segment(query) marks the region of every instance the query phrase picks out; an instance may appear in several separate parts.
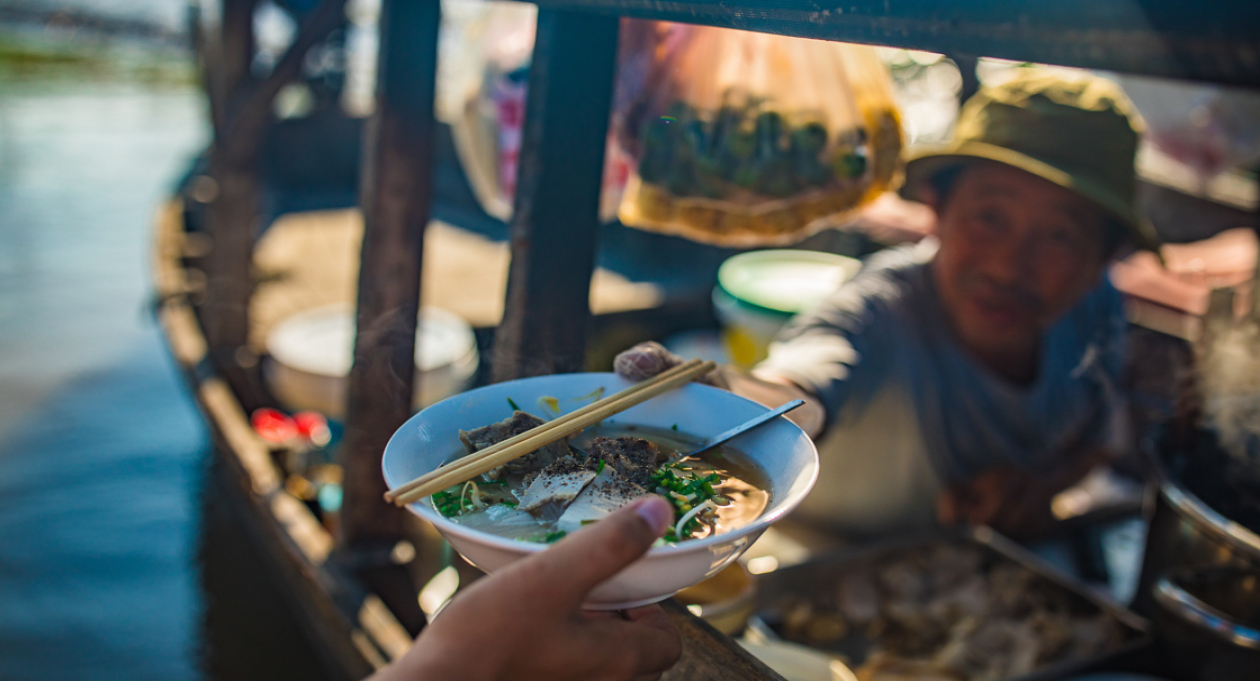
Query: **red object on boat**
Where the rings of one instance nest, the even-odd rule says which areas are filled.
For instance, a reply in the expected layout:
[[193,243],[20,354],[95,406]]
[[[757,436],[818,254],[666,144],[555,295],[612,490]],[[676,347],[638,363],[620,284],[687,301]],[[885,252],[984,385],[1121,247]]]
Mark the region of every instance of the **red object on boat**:
[[293,414],[293,420],[299,433],[316,446],[325,446],[331,441],[331,432],[327,420],[322,414],[312,411],[304,411]]
[[256,433],[264,440],[274,443],[281,443],[288,442],[299,434],[299,426],[294,419],[276,409],[266,408],[261,408],[254,411],[251,417],[251,424]]

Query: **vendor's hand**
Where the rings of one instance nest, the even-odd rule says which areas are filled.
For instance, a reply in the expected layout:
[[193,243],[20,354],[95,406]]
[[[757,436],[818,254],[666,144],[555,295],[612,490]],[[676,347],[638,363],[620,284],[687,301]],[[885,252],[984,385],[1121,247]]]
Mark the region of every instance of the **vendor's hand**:
[[[651,341],[638,344],[618,354],[614,360],[614,370],[620,377],[636,382],[645,380],[670,369],[684,362],[683,358],[671,352],[657,342]],[[695,379],[696,382],[727,388],[720,368]]]
[[[720,364],[714,371],[700,377],[694,381],[727,390],[772,408],[794,399],[803,399],[807,405],[789,412],[787,418],[795,422],[813,438],[821,433],[826,417],[825,409],[820,400],[784,378],[761,374],[749,375]],[[614,362],[615,371],[619,376],[632,381],[641,381],[665,371],[683,362],[682,358],[670,352],[658,343],[645,341],[617,355]]]
[[967,483],[955,486],[941,493],[937,501],[937,515],[941,525],[950,526],[958,524],[988,525],[1001,532],[1015,536],[1035,534],[1049,527],[1053,520],[1050,509],[1051,499],[1059,490],[1057,485],[1048,485],[1045,478],[1011,467],[1000,467],[984,472]]
[[453,600],[427,628],[404,657],[378,675],[373,681],[549,680],[652,680],[671,667],[682,653],[679,636],[658,605],[614,613],[582,611],[581,606],[590,591],[641,556],[669,524],[673,513],[667,502],[653,495],[613,514],[548,548],[481,580]]

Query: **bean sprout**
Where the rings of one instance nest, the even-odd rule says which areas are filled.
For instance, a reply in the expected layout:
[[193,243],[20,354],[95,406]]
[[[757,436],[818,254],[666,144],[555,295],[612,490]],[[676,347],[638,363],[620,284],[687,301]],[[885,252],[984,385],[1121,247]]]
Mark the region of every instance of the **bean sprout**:
[[471,487],[472,491],[471,501],[474,509],[480,510],[486,506],[481,499],[481,495],[478,487],[474,481],[468,480],[461,491],[461,507],[464,500],[468,495],[469,488]]
[[684,537],[683,533],[683,529],[687,523],[705,509],[713,507],[712,501],[706,500],[683,515],[676,525],[674,535],[680,540]]

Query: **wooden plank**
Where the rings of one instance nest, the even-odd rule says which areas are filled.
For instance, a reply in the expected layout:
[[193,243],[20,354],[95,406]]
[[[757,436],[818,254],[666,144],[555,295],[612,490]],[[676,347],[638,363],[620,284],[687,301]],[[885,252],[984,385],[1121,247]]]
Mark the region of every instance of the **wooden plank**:
[[511,231],[511,261],[504,315],[495,344],[492,375],[495,381],[583,369],[587,328],[590,315],[589,292],[599,225],[598,208],[616,56],[618,19],[545,8],[539,10],[536,41],[531,64],[523,143]]
[[1219,0],[1208,3],[1193,3],[1182,0],[1142,0],[1138,2],[1099,2],[1095,0],[971,0],[964,2],[941,0],[536,0],[541,8],[686,22],[813,38],[899,47],[962,55],[981,56],[1260,87],[1260,4],[1252,0]]
[[388,0],[383,4],[375,113],[366,132],[361,197],[365,224],[358,280],[357,333],[347,401],[347,428],[342,453],[344,499],[339,543],[343,546],[395,541],[408,533],[412,520],[406,511],[385,503],[382,496],[386,489],[380,466],[382,451],[391,434],[410,416],[415,372],[414,354],[424,232],[428,218],[432,165],[433,111],[440,9],[438,0]]
[[683,643],[683,652],[679,662],[662,676],[662,681],[784,681],[783,677],[776,673],[737,644],[688,611],[686,607],[673,600],[666,600],[662,606],[679,633]]
[[361,651],[349,643],[354,630],[317,581],[310,581],[297,564],[286,559],[284,542],[277,544],[272,524],[251,501],[253,495],[239,483],[239,470],[231,468],[231,453],[220,449],[205,472],[201,500],[197,558],[199,584],[205,595],[201,622],[199,660],[208,679],[266,679],[299,678],[312,681],[349,681],[362,678],[375,668]]

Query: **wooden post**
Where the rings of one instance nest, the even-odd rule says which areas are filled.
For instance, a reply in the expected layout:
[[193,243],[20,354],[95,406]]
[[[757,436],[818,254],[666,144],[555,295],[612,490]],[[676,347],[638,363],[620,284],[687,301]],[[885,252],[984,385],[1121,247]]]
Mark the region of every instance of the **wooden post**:
[[217,135],[223,135],[226,127],[227,105],[237,93],[248,90],[255,82],[251,70],[255,51],[254,15],[260,0],[224,0],[222,7],[219,49],[215,76],[211,81],[214,90],[209,93],[211,101],[212,120]]
[[618,18],[540,8],[530,76],[514,214],[511,225],[511,261],[504,315],[496,336],[492,376],[496,380],[583,369],[589,317],[589,287],[594,265],[599,219],[598,212],[617,48]]
[[230,368],[243,365],[250,369],[253,359],[245,350],[248,337],[248,305],[252,287],[252,254],[260,217],[260,202],[257,172],[257,153],[273,121],[272,104],[280,89],[300,76],[303,61],[310,48],[344,22],[344,0],[324,0],[302,25],[296,38],[268,77],[260,83],[245,77],[238,78],[239,87],[221,103],[222,128],[211,151],[210,174],[217,184],[216,195],[207,207],[207,231],[213,245],[206,261],[206,302],[201,312],[202,323],[216,364],[232,378]]
[[411,522],[408,513],[383,501],[386,489],[380,468],[383,449],[390,436],[410,416],[414,381],[414,359],[423,237],[429,214],[431,188],[435,88],[440,7],[438,0],[386,0],[382,7],[376,107],[365,136],[361,199],[365,223],[358,287],[357,329],[354,360],[349,383],[346,438],[342,447],[344,501],[339,542],[344,547],[396,540],[406,534]]
[[207,260],[207,301],[204,312],[205,333],[212,347],[219,348],[221,364],[231,362],[235,347],[243,346],[245,338],[244,315],[231,313],[231,308],[248,298],[248,252],[240,252],[247,236],[252,241],[253,222],[257,215],[258,200],[255,174],[252,170],[252,159],[229,159],[224,152],[229,140],[228,102],[235,99],[239,91],[250,86],[249,69],[254,53],[253,17],[258,0],[223,0],[216,40],[208,40],[209,53],[205,55],[207,92],[214,137],[210,172],[218,188],[207,209],[207,229],[215,245]]

